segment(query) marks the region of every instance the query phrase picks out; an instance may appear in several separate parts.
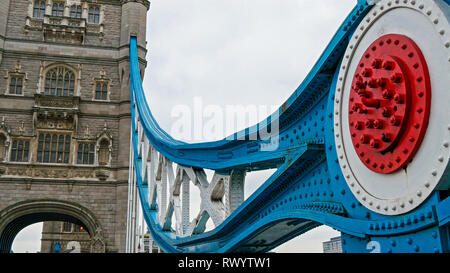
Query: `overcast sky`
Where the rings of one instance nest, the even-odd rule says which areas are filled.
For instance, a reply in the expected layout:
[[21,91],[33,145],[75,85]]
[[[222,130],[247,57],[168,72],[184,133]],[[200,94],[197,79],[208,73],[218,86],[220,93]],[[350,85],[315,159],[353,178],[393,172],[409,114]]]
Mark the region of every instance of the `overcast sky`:
[[[151,8],[148,14],[147,29],[148,66],[145,74],[144,85],[153,114],[163,129],[169,132],[177,118],[170,115],[174,107],[181,105],[192,107],[195,97],[201,98],[204,105],[215,105],[223,108],[227,105],[251,105],[272,107],[281,105],[300,84],[317,60],[342,22],[357,2],[356,0],[285,0],[281,1],[265,0],[190,0],[152,0]],[[322,252],[321,242],[339,234],[338,232],[326,227],[320,227],[279,247],[276,252]],[[14,243],[13,249],[17,252],[28,250],[34,252],[39,249],[39,243],[41,225],[37,224],[23,230]],[[253,192],[270,173],[250,173],[246,182],[246,196]],[[225,133],[216,135],[215,140],[227,137]]]

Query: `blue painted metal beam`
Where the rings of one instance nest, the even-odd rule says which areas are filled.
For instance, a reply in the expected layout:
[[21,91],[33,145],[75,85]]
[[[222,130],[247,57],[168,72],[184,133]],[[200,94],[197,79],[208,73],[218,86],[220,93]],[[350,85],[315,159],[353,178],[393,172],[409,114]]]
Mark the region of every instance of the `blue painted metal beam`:
[[[358,0],[358,4],[351,12],[309,74],[295,92],[267,121],[234,134],[246,136],[246,140],[225,140],[196,144],[190,144],[175,140],[162,130],[152,115],[147,103],[141,81],[137,53],[136,38],[132,36],[130,44],[132,120],[132,137],[137,181],[144,217],[154,240],[166,252],[263,252],[268,251],[288,240],[322,224],[343,232],[343,251],[360,252],[371,252],[366,246],[378,241],[382,252],[443,252],[448,251],[448,242],[449,200],[441,200],[442,196],[437,192],[433,194],[417,209],[407,214],[396,216],[387,216],[374,213],[360,204],[352,194],[346,183],[339,166],[334,141],[333,123],[334,95],[341,60],[349,39],[356,27],[371,8],[365,1]],[[142,166],[138,153],[138,138],[134,121],[138,113],[145,134],[155,148],[166,157],[180,165],[214,170],[226,173],[233,169],[251,170],[278,167],[277,171],[220,225],[210,232],[188,237],[179,237],[161,227],[158,221],[157,208],[150,208],[147,198],[148,188],[141,176]],[[280,146],[274,151],[260,150],[263,139],[249,140],[250,136],[274,122],[280,122]],[[256,148],[255,152],[249,154],[247,150]]]

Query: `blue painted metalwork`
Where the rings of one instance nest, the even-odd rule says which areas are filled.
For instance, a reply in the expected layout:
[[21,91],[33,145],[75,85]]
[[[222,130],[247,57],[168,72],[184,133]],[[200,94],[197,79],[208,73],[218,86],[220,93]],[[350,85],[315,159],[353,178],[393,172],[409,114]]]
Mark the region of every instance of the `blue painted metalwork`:
[[[235,134],[233,140],[229,138],[220,141],[197,144],[188,144],[174,139],[160,128],[149,109],[141,82],[137,52],[136,37],[131,37],[130,54],[131,69],[132,137],[137,182],[144,216],[153,238],[164,252],[265,252],[320,225],[327,225],[342,232],[342,242],[344,252],[449,252],[449,239],[450,199],[436,190],[418,209],[400,216],[386,216],[375,213],[362,206],[352,194],[345,181],[339,166],[333,134],[333,103],[339,65],[351,34],[371,7],[366,1],[358,0],[357,4],[335,35],[315,66],[294,93],[278,111],[262,123]],[[142,163],[138,151],[138,136],[135,122],[137,112],[145,134],[155,149],[172,161],[180,165],[215,170],[222,173],[228,173],[234,169],[255,170],[273,168],[278,169],[268,180],[217,228],[203,234],[186,237],[177,237],[174,233],[163,230],[158,221],[157,208],[151,208],[147,199],[148,189],[142,178]],[[255,141],[249,138],[276,120],[280,123],[280,138],[279,147],[273,151],[261,151],[261,145],[268,142],[258,136]],[[242,135],[246,136],[245,141],[237,139]],[[252,153],[248,153],[249,147],[253,149]]]

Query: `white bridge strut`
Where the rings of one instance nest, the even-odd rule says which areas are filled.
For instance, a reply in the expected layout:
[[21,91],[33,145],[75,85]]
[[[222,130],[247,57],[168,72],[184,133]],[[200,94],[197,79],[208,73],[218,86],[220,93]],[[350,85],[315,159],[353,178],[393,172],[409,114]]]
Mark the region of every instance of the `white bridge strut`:
[[[139,138],[138,154],[142,164],[142,178],[148,189],[148,202],[151,210],[158,210],[158,219],[162,230],[175,232],[177,236],[184,237],[204,233],[207,228],[207,223],[210,218],[215,228],[219,226],[244,200],[244,190],[246,171],[239,169],[232,170],[228,175],[215,172],[209,181],[205,169],[198,169],[191,167],[185,167],[174,163],[154,149],[144,133],[137,112],[136,114],[137,134]],[[147,232],[138,194],[133,156],[132,142],[130,148],[130,162],[128,198],[127,235],[126,252],[144,252],[144,238]],[[191,206],[192,202],[200,202],[200,210],[191,214]],[[199,196],[191,196],[191,182],[199,191]],[[150,252],[152,243],[150,239]],[[196,215],[192,220],[191,215]]]

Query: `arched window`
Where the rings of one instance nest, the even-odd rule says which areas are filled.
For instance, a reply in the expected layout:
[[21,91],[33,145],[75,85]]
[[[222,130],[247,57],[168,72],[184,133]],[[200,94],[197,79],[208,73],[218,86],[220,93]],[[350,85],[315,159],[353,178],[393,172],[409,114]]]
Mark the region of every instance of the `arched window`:
[[61,17],[64,15],[64,3],[60,2],[62,3],[54,3],[52,9],[52,16],[56,16]]
[[99,151],[98,156],[99,165],[107,165],[109,161],[110,154],[109,153],[109,141],[105,139],[103,139],[100,143]]
[[72,223],[68,222],[63,222],[63,224],[62,231],[65,232],[72,232]]
[[108,90],[108,83],[106,82],[97,82],[96,84],[95,95],[95,99],[98,100],[107,100]]
[[13,140],[12,144],[11,151],[10,161],[15,162],[28,162],[29,151],[30,145],[30,141],[26,140],[22,140],[18,139],[20,140]]
[[78,151],[77,164],[85,164],[92,165],[94,164],[95,150],[95,144],[93,143],[79,143],[78,147]]
[[21,95],[22,93],[23,85],[23,81],[24,77],[21,75],[13,75],[10,77],[9,94]]
[[88,20],[89,24],[90,23],[98,24],[99,23],[100,11],[99,7],[95,7],[91,6],[89,9]]
[[72,5],[71,8],[71,18],[81,18],[82,14],[82,9],[81,5]]
[[42,1],[36,0],[34,4],[33,13],[33,17],[36,18],[43,19],[45,14],[45,1]]
[[67,68],[63,66],[59,66],[51,69],[46,73],[45,85],[45,89],[44,93],[45,95],[60,96],[73,96],[75,87],[75,73]]
[[6,154],[6,137],[2,134],[0,134],[0,162],[4,161]]

